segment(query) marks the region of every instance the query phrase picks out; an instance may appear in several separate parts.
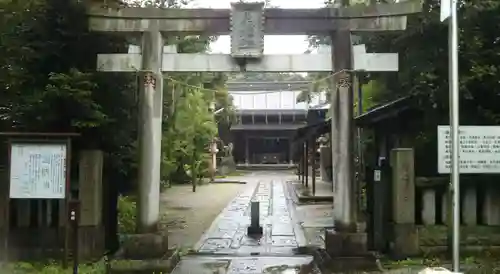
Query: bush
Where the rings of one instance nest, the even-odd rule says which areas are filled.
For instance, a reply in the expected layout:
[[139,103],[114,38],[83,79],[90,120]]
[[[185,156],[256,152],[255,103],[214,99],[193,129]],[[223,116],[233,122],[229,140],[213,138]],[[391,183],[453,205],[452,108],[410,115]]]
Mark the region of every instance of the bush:
[[135,198],[128,196],[124,196],[120,195],[118,199],[118,230],[119,234],[132,234],[135,232],[136,224],[136,213],[137,215],[136,207],[136,203]]
[[[36,274],[34,273],[43,274],[69,274],[73,273],[72,267],[65,269],[59,264],[54,262],[44,264],[38,263],[18,262],[4,265],[0,267],[0,274]],[[104,261],[99,262],[94,264],[85,264],[80,265],[79,270],[79,274],[102,274],[106,273],[106,267]]]

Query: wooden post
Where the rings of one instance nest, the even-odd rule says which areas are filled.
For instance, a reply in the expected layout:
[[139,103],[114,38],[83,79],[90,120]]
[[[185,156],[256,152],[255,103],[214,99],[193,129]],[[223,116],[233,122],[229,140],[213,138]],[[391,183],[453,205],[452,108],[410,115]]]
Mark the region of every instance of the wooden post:
[[301,144],[301,168],[300,172],[301,176],[301,182],[303,186],[305,183],[305,156],[304,158],[305,153],[305,149],[304,144]]
[[311,152],[312,157],[311,157],[312,175],[312,195],[315,196],[316,188],[316,149],[317,151],[316,140],[314,139],[312,139],[312,148]]
[[103,159],[103,152],[99,150],[84,150],[79,153],[79,209],[80,209],[78,222],[83,226],[100,226],[102,223],[102,181]]
[[304,151],[304,156],[305,160],[303,161],[305,162],[304,167],[305,185],[307,189],[308,187],[309,177],[308,168],[309,170],[308,153],[309,145],[308,147],[308,142],[306,139],[304,146],[305,146]]

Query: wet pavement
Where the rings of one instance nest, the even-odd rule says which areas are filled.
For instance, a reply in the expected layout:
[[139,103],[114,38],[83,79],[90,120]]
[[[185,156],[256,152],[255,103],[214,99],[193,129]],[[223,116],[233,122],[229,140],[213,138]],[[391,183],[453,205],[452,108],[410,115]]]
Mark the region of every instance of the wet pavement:
[[[233,199],[213,223],[210,228],[195,246],[197,256],[185,256],[174,270],[174,274],[202,273],[240,274],[281,273],[285,274],[300,273],[317,273],[311,266],[313,256],[302,256],[296,255],[297,248],[307,244],[299,219],[296,214],[292,201],[286,187],[287,181],[295,176],[290,173],[265,171],[250,174],[241,179],[247,181],[247,186],[238,196]],[[263,235],[257,239],[246,235],[247,228],[250,224],[250,201],[260,201],[260,223],[263,228]],[[311,268],[305,272],[304,268]]]
[[306,256],[284,257],[221,257],[193,256],[189,256],[182,259],[180,263],[177,266],[173,273],[178,274],[259,274],[263,273],[276,274],[291,274],[300,273],[309,274],[320,273],[313,270],[311,272],[306,269],[313,258]]
[[296,207],[297,218],[301,225],[308,245],[310,246],[314,246],[325,249],[324,238],[325,228],[330,228],[334,226],[333,215],[333,204],[312,204],[310,205],[300,205]]

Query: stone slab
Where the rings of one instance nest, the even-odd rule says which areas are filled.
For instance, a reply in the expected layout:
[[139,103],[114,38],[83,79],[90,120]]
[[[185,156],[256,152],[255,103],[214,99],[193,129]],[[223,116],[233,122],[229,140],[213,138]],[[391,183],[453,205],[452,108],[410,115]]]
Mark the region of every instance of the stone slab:
[[312,271],[304,272],[308,266],[309,267],[313,260],[312,256],[277,257],[263,256],[256,256],[251,258],[233,257],[224,257],[190,256],[185,256],[180,262],[173,271],[172,274],[185,274],[189,273],[204,274],[211,274],[215,273],[222,274],[250,274],[273,273],[285,273],[289,274],[300,273],[319,273],[318,269],[313,269]]
[[293,226],[289,221],[288,223],[284,222],[282,223],[275,223],[272,227],[272,235],[275,236],[293,236],[295,235]]
[[[264,255],[276,255],[283,256],[295,254],[300,242],[297,237],[304,234],[293,214],[294,210],[288,197],[285,186],[286,182],[280,172],[275,175],[262,176],[257,183],[249,183],[249,188],[234,199],[214,222],[211,228],[201,240],[201,245],[194,246],[198,251],[207,254],[250,256],[257,254]],[[258,239],[253,239],[247,235],[247,229],[250,225],[250,209],[251,201],[259,201],[260,223],[263,229],[263,235]],[[267,174],[272,172],[261,172]]]
[[226,249],[230,247],[232,242],[232,239],[213,239],[211,238],[206,240],[200,248],[199,251],[202,252],[214,252],[221,249]]
[[210,234],[210,238],[221,239],[233,239],[237,231],[238,230],[232,229],[219,229],[221,228],[217,229],[211,233]]
[[204,274],[223,273],[227,273],[229,267],[231,262],[231,258],[202,257],[184,257],[175,268],[172,273],[175,274],[184,274],[189,273]]
[[298,247],[297,241],[296,240],[294,236],[274,236],[271,238],[272,244],[273,246],[292,247]]

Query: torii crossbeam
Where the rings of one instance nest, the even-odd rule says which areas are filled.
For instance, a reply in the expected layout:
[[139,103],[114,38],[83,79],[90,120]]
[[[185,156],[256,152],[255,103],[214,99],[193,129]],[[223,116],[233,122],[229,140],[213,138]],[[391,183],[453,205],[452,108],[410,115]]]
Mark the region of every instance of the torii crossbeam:
[[[264,26],[264,32],[269,35],[275,34],[280,35],[324,34],[334,31],[345,30],[359,32],[387,31],[404,30],[406,26],[406,15],[414,14],[420,12],[422,8],[420,1],[410,1],[392,4],[380,4],[368,6],[363,5],[335,8],[307,9],[265,9],[264,14],[265,21]],[[158,31],[176,33],[206,33],[216,35],[228,35],[231,31],[231,10],[227,9],[171,9],[149,8],[105,8],[93,5],[87,12],[90,17],[90,27],[93,31],[116,32],[144,32],[149,31],[152,25],[157,26]]]

